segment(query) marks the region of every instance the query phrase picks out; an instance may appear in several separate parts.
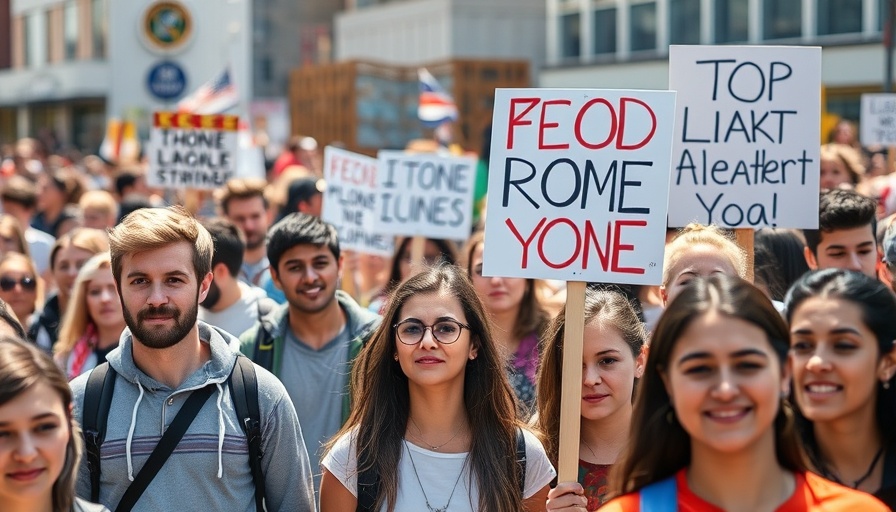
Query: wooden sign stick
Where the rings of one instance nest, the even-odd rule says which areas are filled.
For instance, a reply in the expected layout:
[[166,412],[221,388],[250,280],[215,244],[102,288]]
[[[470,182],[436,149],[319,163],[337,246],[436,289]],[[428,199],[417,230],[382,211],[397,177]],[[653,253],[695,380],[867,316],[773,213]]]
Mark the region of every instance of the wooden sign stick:
[[586,282],[570,281],[567,285],[567,294],[565,332],[563,353],[558,460],[558,482],[577,481],[579,456],[581,413],[582,368],[584,322],[584,309]]
[[426,238],[422,236],[414,236],[410,242],[411,268],[411,275],[414,275],[418,273],[423,269]]
[[754,281],[754,237],[755,233],[753,229],[749,228],[738,228],[734,230],[737,244],[745,251],[747,259],[746,260],[747,266],[745,279],[751,283]]

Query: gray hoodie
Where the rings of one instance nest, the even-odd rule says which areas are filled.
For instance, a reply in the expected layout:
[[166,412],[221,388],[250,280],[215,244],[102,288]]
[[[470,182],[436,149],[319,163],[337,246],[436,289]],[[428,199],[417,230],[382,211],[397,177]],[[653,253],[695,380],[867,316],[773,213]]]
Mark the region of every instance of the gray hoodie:
[[[238,356],[228,345],[236,342],[229,333],[198,321],[200,338],[210,346],[212,358],[174,390],[149,377],[134,365],[132,347],[133,341],[129,329],[124,330],[118,347],[106,357],[118,375],[101,453],[102,466],[99,501],[113,510],[192,390],[214,384],[216,389],[194,420],[175,450],[134,507],[134,511],[209,510],[255,512],[254,487],[250,470],[246,437],[239,425],[226,382]],[[266,507],[268,511],[315,511],[310,464],[294,408],[282,384],[270,373],[256,365],[262,433],[262,467],[266,484]],[[88,373],[72,381],[76,418],[80,421]],[[85,457],[79,468],[77,496],[90,498],[90,480]]]

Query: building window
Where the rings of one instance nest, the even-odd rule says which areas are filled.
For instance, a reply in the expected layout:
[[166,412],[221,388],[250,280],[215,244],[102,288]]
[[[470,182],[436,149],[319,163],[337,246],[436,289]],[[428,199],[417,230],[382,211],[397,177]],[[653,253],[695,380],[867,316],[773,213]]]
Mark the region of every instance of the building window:
[[78,25],[78,16],[77,1],[71,0],[64,5],[63,20],[63,38],[64,52],[63,57],[65,61],[75,60],[77,55]]
[[700,40],[700,0],[670,0],[669,5],[669,31],[671,44],[699,44]]
[[630,50],[635,51],[655,50],[657,45],[657,25],[656,2],[648,2],[639,4],[631,5],[630,10]]
[[94,59],[102,59],[106,57],[107,31],[107,26],[106,22],[107,16],[107,4],[106,0],[91,0],[91,13],[92,43],[92,55]]
[[617,35],[616,28],[616,8],[609,8],[607,9],[599,9],[594,11],[594,23],[593,27],[594,35],[594,54],[598,55],[607,54],[615,54],[616,50],[616,39]]
[[581,36],[580,13],[571,13],[560,16],[561,57],[566,58],[576,58],[580,56],[580,42]]
[[764,14],[763,12],[764,24],[764,39],[772,39],[795,38],[801,36],[801,8],[802,0],[763,0]]
[[726,43],[747,42],[749,38],[748,26],[749,12],[749,0],[715,0],[715,34],[714,41],[717,43]]
[[817,8],[817,35],[823,35],[857,33],[862,31],[862,11],[863,0],[819,0]]

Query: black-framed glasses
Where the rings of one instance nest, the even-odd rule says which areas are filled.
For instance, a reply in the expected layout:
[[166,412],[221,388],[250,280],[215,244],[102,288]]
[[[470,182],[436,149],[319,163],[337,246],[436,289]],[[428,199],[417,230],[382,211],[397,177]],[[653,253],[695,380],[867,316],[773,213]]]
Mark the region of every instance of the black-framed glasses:
[[5,291],[10,291],[14,289],[17,284],[21,286],[23,290],[32,291],[36,289],[37,283],[35,279],[31,277],[24,277],[18,280],[12,277],[4,276],[0,278],[0,290]]
[[406,345],[415,345],[421,342],[427,329],[431,331],[433,337],[438,343],[445,344],[451,344],[455,342],[459,339],[461,331],[465,328],[469,330],[470,327],[458,321],[449,319],[441,320],[430,326],[425,325],[417,320],[409,319],[393,325],[400,342]]

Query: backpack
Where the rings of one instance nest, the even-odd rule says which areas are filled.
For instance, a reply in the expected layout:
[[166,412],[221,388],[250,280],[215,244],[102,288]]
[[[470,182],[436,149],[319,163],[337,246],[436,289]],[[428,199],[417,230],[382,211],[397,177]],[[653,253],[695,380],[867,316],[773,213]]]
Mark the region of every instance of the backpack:
[[[246,356],[239,355],[228,379],[228,385],[240,425],[247,439],[251,474],[255,488],[256,511],[264,512],[264,498],[265,492],[264,477],[261,465],[262,460],[260,414],[257,383],[254,365]],[[100,448],[103,442],[117,374],[107,362],[96,367],[89,376],[85,389],[82,417],[82,430],[84,438],[87,463],[90,475],[91,501],[98,502],[101,468]]]
[[[379,479],[377,473],[370,468],[358,473],[358,485],[357,489],[358,505],[356,512],[375,512],[374,508],[379,492]],[[518,483],[521,495],[525,490],[526,464],[526,451],[525,438],[522,429],[517,428],[516,435],[516,460],[521,469]],[[368,461],[371,454],[364,451],[357,453],[358,467],[361,467],[363,462],[366,467],[366,461]]]

